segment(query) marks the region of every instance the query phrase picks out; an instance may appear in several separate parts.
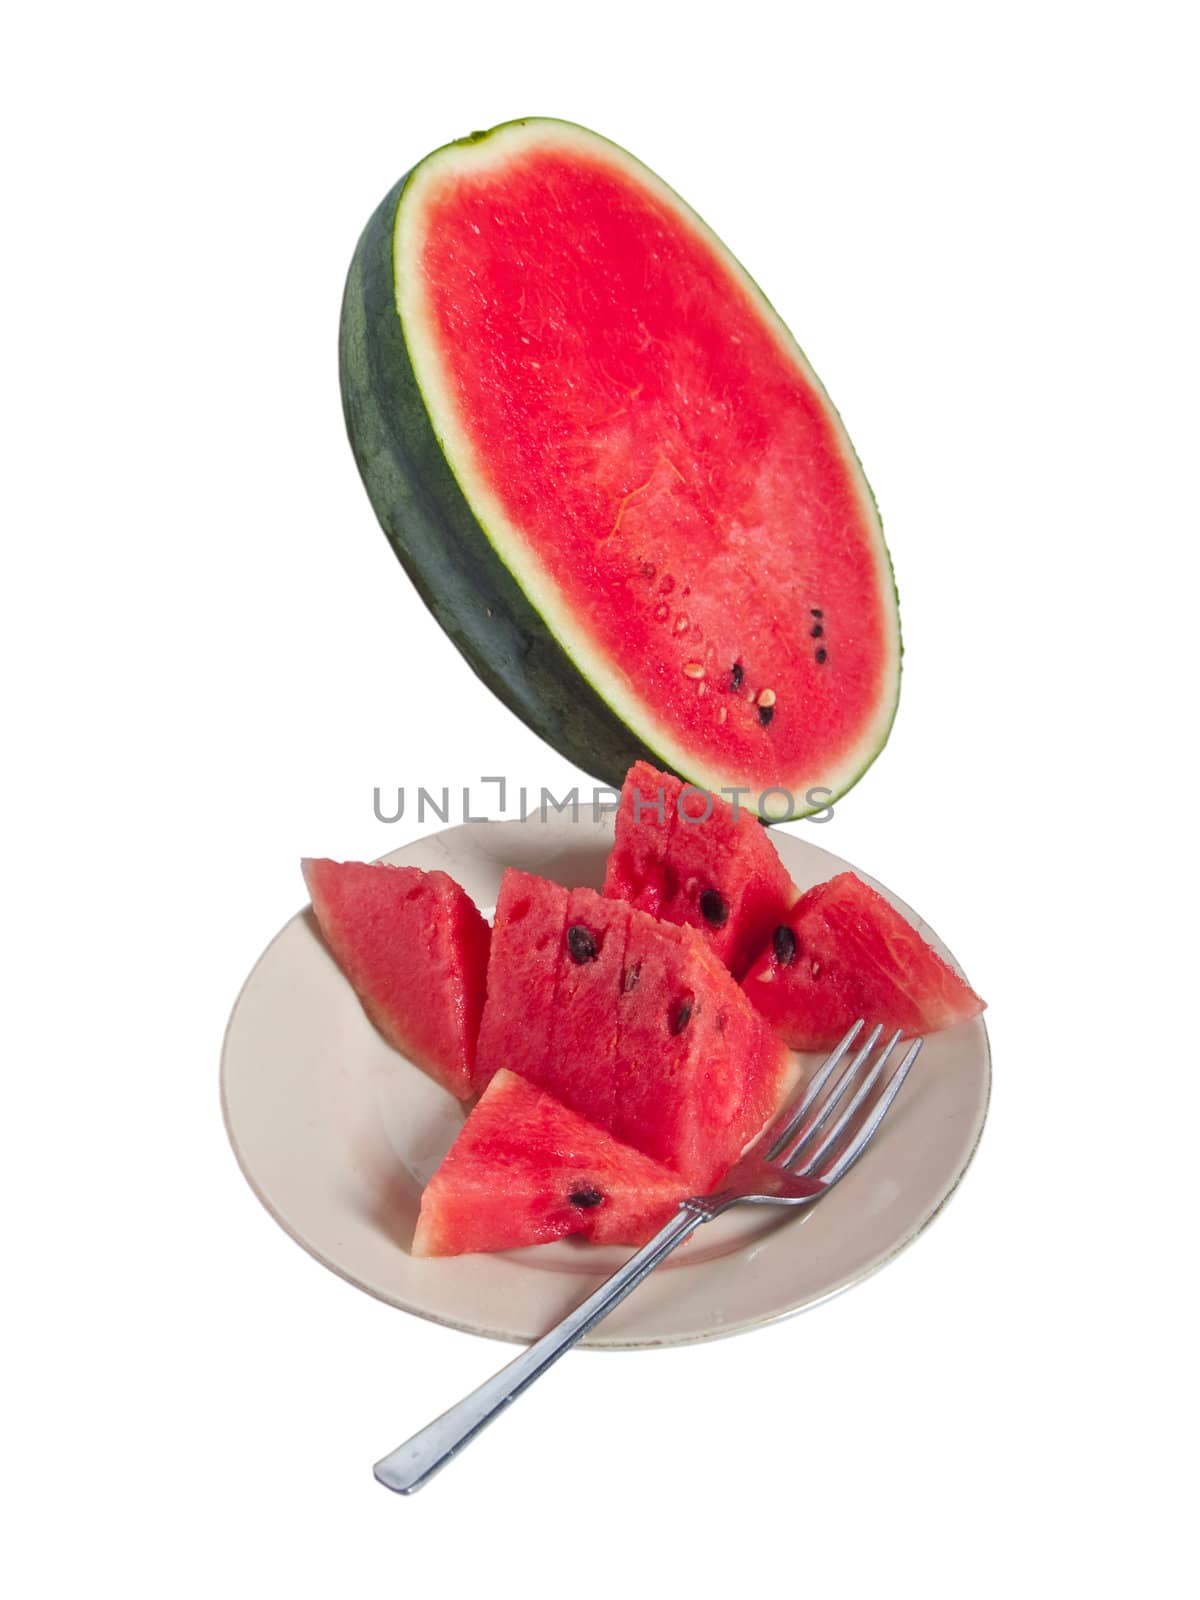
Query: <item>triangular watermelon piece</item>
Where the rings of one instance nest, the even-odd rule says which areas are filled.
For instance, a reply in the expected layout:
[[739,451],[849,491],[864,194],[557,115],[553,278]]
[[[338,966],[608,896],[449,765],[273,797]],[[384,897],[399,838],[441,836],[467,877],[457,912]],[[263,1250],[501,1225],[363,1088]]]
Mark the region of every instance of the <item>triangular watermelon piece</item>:
[[981,1013],[985,1004],[885,898],[849,871],[807,891],[775,932],[745,978],[743,987],[754,1004],[795,1050],[818,1050],[832,1047],[858,1017],[910,1036],[937,1031]]
[[723,798],[681,783],[678,779],[639,761],[628,771],[616,820],[615,840],[607,866],[604,892],[664,921],[693,927],[700,931],[719,958],[739,979],[796,899],[796,892],[765,828],[749,810],[734,808]]
[[524,874],[509,874],[501,887],[480,1043],[479,1077],[506,1065],[554,1095],[572,1110],[679,1173],[694,1193],[704,1192],[731,1165],[776,1105],[787,1052],[698,932],[666,924],[586,888],[568,892]]
[[776,1108],[784,1081],[786,1053],[778,1037],[766,1026],[703,938],[694,929],[662,923],[633,911],[626,950],[626,973],[620,1003],[619,1061],[614,1134],[685,1175],[698,1193],[707,1192],[733,1163]]
[[514,1249],[578,1234],[600,1244],[640,1244],[666,1223],[688,1191],[678,1175],[617,1141],[520,1076],[503,1069],[497,1072],[424,1192],[413,1244],[414,1255],[425,1256]]
[[384,864],[305,859],[302,867],[322,934],[374,1023],[389,1043],[460,1098],[471,1095],[476,1042],[484,1000],[490,929],[466,892],[445,873]]
[[503,874],[493,924],[487,979],[487,997],[480,1026],[474,1081],[475,1092],[482,1092],[498,1070],[505,1068],[519,1072],[532,1081],[541,1083],[550,1049],[551,1021],[556,979],[563,956],[569,892],[557,883],[511,867]]

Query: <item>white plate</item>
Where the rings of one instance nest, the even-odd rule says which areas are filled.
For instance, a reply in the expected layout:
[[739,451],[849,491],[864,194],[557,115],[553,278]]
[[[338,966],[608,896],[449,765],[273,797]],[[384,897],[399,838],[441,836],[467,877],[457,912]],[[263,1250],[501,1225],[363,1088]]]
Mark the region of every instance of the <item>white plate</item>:
[[[306,910],[291,920],[262,954],[236,1002],[227,1031],[222,1062],[222,1098],[228,1132],[244,1175],[271,1214],[309,1253],[351,1282],[392,1305],[463,1330],[522,1343],[539,1336],[629,1254],[569,1241],[498,1254],[420,1260],[409,1253],[422,1188],[455,1137],[464,1117],[462,1105],[389,1047],[370,1024]],[[799,1213],[745,1207],[707,1225],[587,1338],[594,1347],[632,1348],[693,1342],[749,1329],[827,1299],[889,1261],[924,1228],[952,1193],[976,1148],[986,1114],[990,1083],[989,1045],[981,1018],[931,1037],[870,1153],[821,1204]],[[505,866],[516,865],[571,885],[601,885],[612,825],[552,815],[545,821],[474,823],[452,828],[384,857],[385,861],[447,870],[489,912]],[[805,888],[848,865],[804,840],[778,832],[772,836],[798,887]],[[945,957],[950,953],[910,909],[888,894]]]

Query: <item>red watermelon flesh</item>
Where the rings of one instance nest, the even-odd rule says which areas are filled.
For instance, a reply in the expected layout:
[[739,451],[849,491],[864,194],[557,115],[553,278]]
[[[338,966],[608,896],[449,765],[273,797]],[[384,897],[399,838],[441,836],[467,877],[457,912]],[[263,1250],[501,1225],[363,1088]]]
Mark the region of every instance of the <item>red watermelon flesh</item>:
[[615,1090],[619,1041],[617,999],[621,993],[630,916],[627,904],[605,900],[588,888],[571,891],[554,1003],[551,1063],[542,1079],[565,1103],[603,1128],[612,1129],[616,1123]]
[[[480,1052],[480,1068],[508,1065],[557,1097],[570,1108],[679,1173],[696,1193],[706,1190],[732,1162],[772,1110],[781,1085],[785,1051],[696,931],[658,921],[589,889],[577,889],[567,898],[556,951],[546,937],[560,916],[514,921],[504,937],[498,912]],[[490,1023],[494,1010],[517,1040],[503,1062],[493,1054]],[[549,1022],[546,1049],[522,1050],[522,1037],[545,1019]]]
[[762,1022],[726,970],[694,929],[656,922],[634,910],[625,955],[626,974],[621,997],[615,1135],[685,1175],[696,1193],[704,1193],[722,1176],[775,1109],[782,1088],[786,1054],[778,1038]]
[[714,788],[732,782],[786,789],[800,813],[811,785],[840,794],[879,750],[892,720],[898,683],[899,638],[894,587],[874,504],[840,420],[797,346],[744,271],[670,189],[616,146],[567,124],[530,118],[440,151],[414,171],[398,210],[394,243],[397,302],[422,399],[468,501],[494,547],[586,679],[662,762]]
[[544,1080],[550,1048],[550,1034],[556,980],[563,949],[569,898],[567,890],[558,884],[511,867],[504,872],[493,922],[490,958],[487,969],[487,996],[480,1025],[474,1077],[475,1092],[482,1092],[496,1072],[504,1068],[519,1072],[536,1083]]
[[659,918],[666,888],[664,865],[676,817],[673,797],[682,786],[678,778],[663,774],[642,760],[628,769],[622,788],[614,841],[607,862],[603,894],[625,901],[652,916]]
[[464,890],[445,873],[384,864],[305,859],[302,868],[322,934],[379,1031],[395,1047],[461,1099],[470,1096],[481,1013],[483,1009],[490,934],[488,925]]
[[794,902],[797,894],[767,832],[754,814],[715,795],[684,784],[641,761],[630,769],[623,787],[613,848],[609,856],[604,891],[666,921],[699,929],[722,962],[740,978]]
[[793,1049],[816,1050],[830,1048],[859,1016],[910,1036],[937,1031],[980,1014],[985,1004],[885,898],[850,872],[844,872],[804,893],[747,974],[743,989]]
[[514,1249],[580,1234],[598,1244],[641,1244],[668,1220],[688,1191],[680,1176],[619,1142],[519,1076],[502,1068],[492,1080],[423,1195],[413,1246],[414,1255],[425,1256]]

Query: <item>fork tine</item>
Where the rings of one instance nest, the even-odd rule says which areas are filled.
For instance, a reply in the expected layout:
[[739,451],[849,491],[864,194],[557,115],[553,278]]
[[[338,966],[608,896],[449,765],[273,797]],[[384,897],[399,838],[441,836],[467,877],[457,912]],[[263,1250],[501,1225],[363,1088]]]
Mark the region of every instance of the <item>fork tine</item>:
[[795,1100],[778,1116],[771,1132],[783,1124],[782,1129],[774,1138],[763,1159],[774,1162],[793,1137],[838,1064],[864,1025],[864,1019],[859,1018],[850,1028],[805,1089],[795,1110],[791,1110]]
[[827,1188],[837,1182],[862,1155],[873,1138],[896,1097],[923,1045],[925,1039],[918,1037],[912,1043],[863,1125],[830,1167],[819,1177]]
[[875,1047],[882,1031],[882,1025],[877,1024],[851,1062],[842,1072],[824,1099],[812,1120],[801,1131],[798,1139],[780,1158],[781,1164],[789,1168],[798,1156],[825,1124],[846,1091]]
[[[802,1175],[810,1175],[825,1161],[836,1148],[842,1136],[877,1081],[901,1036],[901,1030],[897,1029],[870,1070],[866,1073],[849,1103],[816,1149],[805,1161],[799,1170]],[[799,1152],[799,1146],[787,1164],[791,1166]]]

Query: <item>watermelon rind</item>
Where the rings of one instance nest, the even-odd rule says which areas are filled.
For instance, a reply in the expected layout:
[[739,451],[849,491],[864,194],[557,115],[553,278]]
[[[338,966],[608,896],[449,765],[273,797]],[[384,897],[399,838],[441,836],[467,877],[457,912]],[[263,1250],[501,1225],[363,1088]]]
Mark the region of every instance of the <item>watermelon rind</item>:
[[[381,201],[359,240],[344,290],[339,345],[339,367],[346,425],[359,472],[377,517],[421,598],[479,678],[530,728],[581,769],[616,788],[633,762],[645,759],[713,792],[745,778],[696,757],[573,623],[569,604],[545,575],[472,459],[472,449],[442,378],[422,301],[421,277],[409,260],[419,238],[423,193],[449,168],[502,160],[523,142],[542,140],[598,151],[674,208],[713,247],[758,303],[765,320],[824,403],[867,526],[872,529],[885,624],[886,686],[855,749],[824,769],[816,762],[803,774],[776,773],[743,802],[756,809],[759,794],[773,786],[771,822],[819,813],[858,782],[886,744],[898,706],[901,646],[894,575],[872,491],[835,408],[794,339],[758,286],[710,229],[674,191],[621,147],[574,123],[541,117],[516,119],[441,146],[410,170]],[[792,794],[793,810],[779,812],[778,790]]]

